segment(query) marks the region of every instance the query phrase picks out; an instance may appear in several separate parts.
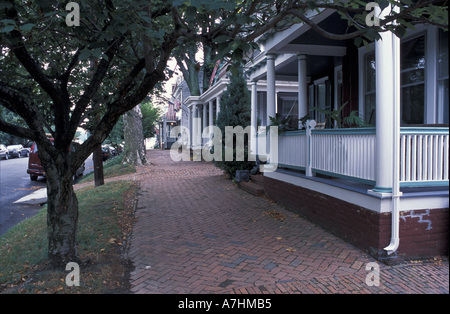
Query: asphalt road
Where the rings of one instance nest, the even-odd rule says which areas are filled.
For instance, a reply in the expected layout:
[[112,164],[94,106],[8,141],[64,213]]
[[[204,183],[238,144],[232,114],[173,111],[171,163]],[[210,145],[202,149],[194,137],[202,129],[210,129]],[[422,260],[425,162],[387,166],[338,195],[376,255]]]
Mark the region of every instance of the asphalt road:
[[[41,205],[14,204],[14,202],[38,189],[46,187],[46,179],[41,177],[36,181],[31,181],[29,176],[26,172],[28,165],[28,158],[23,157],[19,158],[4,160],[0,160],[0,236],[7,232],[10,228],[24,220],[35,215],[41,208]],[[92,159],[90,156],[86,161],[84,174],[93,171],[92,164]]]

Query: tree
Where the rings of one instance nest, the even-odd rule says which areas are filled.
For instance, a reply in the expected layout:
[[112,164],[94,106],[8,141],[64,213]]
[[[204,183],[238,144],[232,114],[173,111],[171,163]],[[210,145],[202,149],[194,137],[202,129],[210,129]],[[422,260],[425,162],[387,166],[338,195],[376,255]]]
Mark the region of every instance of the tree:
[[160,108],[154,107],[151,101],[147,99],[143,102],[122,116],[110,133],[106,141],[117,148],[120,143],[125,143],[124,152],[122,159],[122,163],[127,163],[137,165],[143,165],[148,163],[145,145],[145,139],[153,137],[155,133],[156,120],[160,117]]
[[156,134],[156,130],[157,122],[160,118],[162,111],[161,109],[153,105],[154,104],[150,101],[146,101],[142,103],[141,104],[141,108],[143,119],[142,117],[143,131],[144,138],[150,138],[155,136]]
[[144,139],[141,105],[137,105],[129,111],[123,116],[124,128],[124,134],[125,146],[123,158],[123,163],[135,164],[139,166],[144,165],[148,163]]
[[[237,137],[241,135],[233,134],[233,144],[230,148],[226,140],[226,127],[241,127],[244,129],[250,125],[251,111],[251,96],[242,72],[240,75],[233,75],[227,88],[221,96],[221,110],[218,115],[217,120],[217,127],[221,130],[222,138],[221,144],[222,146],[222,158],[218,162],[216,159],[216,165],[225,170],[230,178],[234,178],[237,170],[248,170],[252,169],[255,163],[248,160],[249,152],[248,142],[250,134],[244,133],[243,143],[243,154],[244,160],[239,160],[236,153],[238,142]],[[227,149],[233,149],[233,159],[227,161],[226,154]]]
[[[76,240],[78,213],[78,202],[72,186],[72,176],[84,161],[106,138],[122,115],[143,101],[148,94],[167,77],[166,65],[174,49],[182,44],[193,42],[203,44],[214,49],[216,58],[228,57],[240,61],[254,39],[268,31],[276,31],[298,22],[311,23],[305,16],[306,10],[336,9],[351,23],[363,20],[365,10],[360,1],[312,1],[250,0],[236,1],[214,0],[144,0],[78,0],[68,9],[59,2],[48,0],[30,1],[0,0],[0,37],[1,48],[0,105],[21,118],[27,126],[0,119],[0,131],[35,141],[39,147],[39,156],[47,176],[48,257],[54,265],[61,266],[78,259]],[[401,35],[403,27],[425,22],[447,27],[447,7],[436,7],[444,1],[402,1],[406,8],[382,21],[379,26],[357,28],[348,38],[376,37],[382,26],[395,19],[403,21],[395,30]],[[79,126],[90,130],[90,136],[75,152],[69,149]],[[216,17],[211,27],[199,29],[198,20],[210,16]],[[317,32],[321,31],[317,25],[310,24]],[[47,133],[52,134],[53,140],[49,140]]]

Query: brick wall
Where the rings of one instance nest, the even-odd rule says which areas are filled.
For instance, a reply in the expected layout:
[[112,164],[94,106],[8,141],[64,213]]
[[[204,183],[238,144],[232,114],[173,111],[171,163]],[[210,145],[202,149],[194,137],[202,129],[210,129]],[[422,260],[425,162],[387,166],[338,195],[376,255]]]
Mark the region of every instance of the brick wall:
[[[271,178],[264,177],[264,190],[268,197],[292,211],[319,225],[347,241],[381,259],[386,257],[386,252],[382,249],[390,244],[391,228],[391,213],[377,213],[373,211],[320,193]],[[449,213],[448,209],[418,210],[402,212],[400,223],[400,245],[397,251],[397,257],[408,258],[442,255],[448,255],[449,221]]]

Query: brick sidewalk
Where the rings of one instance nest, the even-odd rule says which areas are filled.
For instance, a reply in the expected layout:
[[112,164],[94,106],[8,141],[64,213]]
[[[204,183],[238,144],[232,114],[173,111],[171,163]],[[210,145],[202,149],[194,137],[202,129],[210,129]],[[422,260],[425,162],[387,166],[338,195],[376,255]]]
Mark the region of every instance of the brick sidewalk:
[[365,265],[376,260],[323,229],[305,220],[262,197],[255,197],[238,188],[211,163],[201,162],[172,162],[168,151],[150,150],[149,155],[152,165],[139,168],[136,176],[140,183],[136,216],[138,220],[134,228],[128,254],[135,266],[130,279],[132,292],[141,294],[154,293],[166,294],[189,293],[286,293],[366,293],[371,294],[394,293],[449,293],[449,269],[447,260],[390,266],[379,263],[380,271],[380,286],[368,286],[365,281],[370,272]]

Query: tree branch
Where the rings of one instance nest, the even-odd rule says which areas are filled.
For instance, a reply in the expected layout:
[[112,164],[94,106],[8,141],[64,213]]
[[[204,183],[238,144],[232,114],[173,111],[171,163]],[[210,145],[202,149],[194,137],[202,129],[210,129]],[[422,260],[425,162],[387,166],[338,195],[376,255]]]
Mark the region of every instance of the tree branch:
[[30,139],[34,139],[43,134],[45,137],[45,132],[42,127],[44,120],[42,115],[34,103],[29,103],[19,94],[9,88],[6,83],[0,81],[0,103],[7,109],[23,118],[26,123],[29,127],[29,129],[23,128],[3,121],[1,130],[5,132],[13,134]]
[[35,138],[36,133],[32,131],[28,128],[21,127],[17,125],[11,124],[7,122],[2,119],[0,119],[0,131],[14,135],[19,137],[28,139],[34,141],[36,140],[36,136]]

